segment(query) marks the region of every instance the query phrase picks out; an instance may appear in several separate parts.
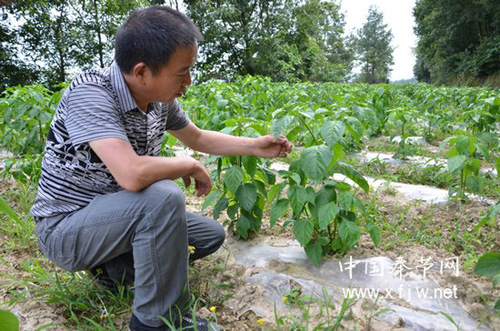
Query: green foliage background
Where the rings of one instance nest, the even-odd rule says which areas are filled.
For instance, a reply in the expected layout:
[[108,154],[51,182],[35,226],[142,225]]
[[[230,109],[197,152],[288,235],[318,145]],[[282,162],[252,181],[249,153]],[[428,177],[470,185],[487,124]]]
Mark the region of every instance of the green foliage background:
[[441,84],[480,85],[484,83],[498,87],[500,86],[500,2],[495,0],[418,0],[414,9],[414,15],[416,23],[415,32],[419,38],[416,50],[417,60],[414,70],[415,74],[419,80]]

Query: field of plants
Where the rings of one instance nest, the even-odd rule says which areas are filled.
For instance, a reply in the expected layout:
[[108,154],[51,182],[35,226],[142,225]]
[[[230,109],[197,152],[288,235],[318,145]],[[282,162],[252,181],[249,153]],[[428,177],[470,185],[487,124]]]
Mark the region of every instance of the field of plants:
[[[500,330],[500,141],[500,93],[499,89],[438,87],[421,84],[391,85],[276,83],[257,77],[243,77],[232,83],[213,80],[190,88],[181,104],[195,124],[202,128],[240,136],[254,137],[270,133],[285,135],[295,147],[287,159],[269,160],[251,156],[225,157],[201,154],[187,150],[173,136],[165,135],[163,152],[164,157],[186,152],[203,161],[211,173],[214,184],[212,192],[205,199],[197,198],[190,188],[185,189],[188,209],[209,215],[226,226],[228,237],[223,249],[213,256],[190,266],[193,309],[202,315],[217,322],[226,330],[371,330],[406,329],[431,330]],[[0,217],[3,225],[0,229],[0,307],[17,315],[22,330],[47,329],[80,329],[125,330],[131,313],[133,289],[121,286],[119,293],[110,293],[98,287],[82,272],[72,273],[56,268],[37,249],[33,217],[28,213],[35,196],[45,138],[54,111],[62,92],[53,93],[40,86],[8,88],[0,97]]]

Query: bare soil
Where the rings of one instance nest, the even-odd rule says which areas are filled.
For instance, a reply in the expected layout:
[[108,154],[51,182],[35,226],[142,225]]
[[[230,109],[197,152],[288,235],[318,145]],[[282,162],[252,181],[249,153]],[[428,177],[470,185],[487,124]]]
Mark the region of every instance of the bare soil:
[[[421,244],[415,241],[401,242],[398,234],[383,230],[382,247],[375,247],[368,235],[364,234],[359,243],[349,254],[356,259],[383,256],[395,260],[400,256],[409,261],[425,256],[437,261],[454,255],[459,257],[464,252],[459,243],[454,246],[448,243],[458,240],[454,230],[458,224],[470,232],[484,214],[487,207],[478,202],[470,202],[466,204],[452,203],[431,206],[423,203],[407,201],[393,192],[379,191],[376,198],[376,204],[380,212],[379,217],[384,217],[387,222],[397,225],[401,230],[410,233],[417,230],[409,224],[414,220],[426,221],[429,238],[433,234],[440,239],[436,242],[423,240]],[[285,263],[271,263],[264,268],[245,268],[238,264],[230,250],[222,249],[215,254],[201,261],[197,261],[191,269],[191,290],[200,296],[199,313],[203,316],[214,319],[226,330],[257,330],[275,327],[274,321],[266,319],[262,325],[257,322],[261,316],[257,316],[250,308],[256,305],[265,305],[264,289],[245,280],[248,276],[265,270],[280,272],[285,270],[293,274],[293,265]],[[0,263],[0,305],[15,313],[20,319],[21,330],[32,330],[45,325],[51,325],[47,329],[60,330],[71,329],[72,322],[65,318],[60,306],[47,303],[44,298],[35,297],[26,299],[12,306],[6,306],[7,302],[13,298],[16,292],[22,292],[24,288],[18,288],[14,279],[20,279],[31,276],[20,264],[34,258],[44,259],[34,252],[11,249],[2,251],[2,263]],[[440,286],[458,286],[459,301],[464,310],[476,319],[486,321],[493,330],[500,330],[500,323],[498,317],[494,317],[491,310],[484,302],[491,304],[495,298],[500,298],[500,289],[492,289],[490,278],[478,277],[469,270],[460,269],[460,275],[441,274],[435,270],[430,270],[428,276]],[[405,329],[404,325],[392,325],[375,319],[367,320],[368,305],[373,303],[358,301],[352,305],[349,315],[345,318],[344,325],[349,329],[356,327],[375,330],[400,330]],[[486,227],[481,233],[475,246],[477,254],[489,251],[500,251],[500,222],[497,218],[493,227]],[[253,236],[252,240],[260,242],[284,242],[294,238],[290,228],[282,230],[280,224],[271,229],[266,215],[261,233]],[[190,196],[186,196],[187,209],[200,212],[203,199]],[[114,323],[117,330],[126,330],[130,312],[116,317]],[[302,312],[300,308],[289,306],[288,314],[299,316]],[[45,267],[50,271],[54,271],[58,268],[47,263]],[[5,243],[10,239],[0,234],[1,243]],[[228,242],[236,240],[232,234],[228,234]],[[212,306],[217,307],[214,314],[207,309]],[[314,307],[310,314],[314,317],[318,312]],[[212,210],[208,209],[202,213],[210,216]],[[219,221],[223,222],[226,216],[222,214]],[[295,275],[307,278],[305,274]]]

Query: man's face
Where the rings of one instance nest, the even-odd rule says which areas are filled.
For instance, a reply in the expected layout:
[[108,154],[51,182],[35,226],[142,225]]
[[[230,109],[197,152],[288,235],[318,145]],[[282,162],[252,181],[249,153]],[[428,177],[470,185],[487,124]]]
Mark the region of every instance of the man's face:
[[187,88],[191,83],[191,79],[190,70],[196,61],[197,53],[197,47],[196,46],[189,48],[177,48],[172,54],[166,66],[161,69],[159,75],[151,77],[148,83],[150,95],[150,101],[157,101],[167,103],[174,101],[176,97],[181,97]]

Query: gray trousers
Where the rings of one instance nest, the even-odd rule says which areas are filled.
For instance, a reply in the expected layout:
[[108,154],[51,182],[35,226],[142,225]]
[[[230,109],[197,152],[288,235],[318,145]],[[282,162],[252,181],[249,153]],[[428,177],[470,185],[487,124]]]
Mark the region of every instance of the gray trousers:
[[111,278],[120,279],[126,273],[134,273],[135,279],[134,314],[143,323],[153,327],[164,325],[157,317],[162,316],[170,320],[189,301],[188,268],[188,244],[195,247],[195,253],[191,255],[191,260],[203,257],[216,251],[223,243],[225,236],[223,227],[217,221],[185,211],[184,193],[172,180],[161,180],[139,192],[122,191],[112,194],[98,196],[82,209],[70,214],[41,219],[38,223],[36,231],[40,250],[58,266],[67,270],[77,271],[91,268],[104,263]]

